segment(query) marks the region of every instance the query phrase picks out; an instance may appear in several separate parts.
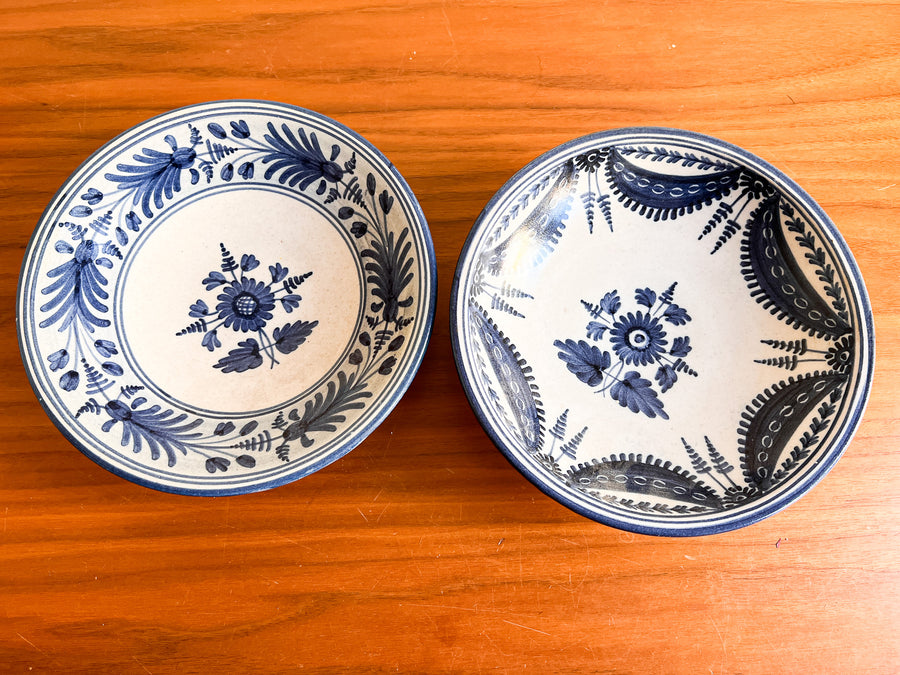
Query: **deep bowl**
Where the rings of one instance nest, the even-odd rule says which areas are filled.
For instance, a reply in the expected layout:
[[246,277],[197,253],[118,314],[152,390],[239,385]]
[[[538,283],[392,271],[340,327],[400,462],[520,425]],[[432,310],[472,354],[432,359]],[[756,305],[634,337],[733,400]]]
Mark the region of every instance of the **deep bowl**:
[[630,128],[595,134],[566,143],[531,162],[500,189],[478,218],[460,255],[451,299],[451,334],[457,367],[469,401],[489,436],[515,467],[546,494],[584,516],[625,530],[656,535],[691,535],[716,533],[748,525],[781,509],[810,489],[837,462],[859,423],[870,386],[874,355],[872,315],[860,273],[843,239],[820,207],[789,178],[762,160],[730,144],[691,132],[653,128]]

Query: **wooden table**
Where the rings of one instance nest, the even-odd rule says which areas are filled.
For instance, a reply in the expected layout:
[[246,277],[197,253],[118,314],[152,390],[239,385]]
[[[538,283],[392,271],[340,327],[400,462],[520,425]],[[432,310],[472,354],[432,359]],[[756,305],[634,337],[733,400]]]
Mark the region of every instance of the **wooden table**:
[[[455,2],[331,0],[242,2],[5,2],[0,6],[0,287],[3,295],[0,406],[0,672],[321,672],[888,673],[900,671],[900,527],[900,385],[900,245],[896,234],[900,185],[900,6],[891,2]],[[492,194],[524,163],[569,138],[629,124],[689,128],[736,143],[783,169],[810,192],[839,226],[860,264],[874,306],[878,351],[875,382],[865,419],[843,459],[818,487],[784,512],[747,529],[705,538],[669,539],[632,535],[585,520],[544,496],[507,463],[475,421],[457,378],[449,344],[448,303],[455,262],[472,222]],[[42,413],[20,365],[14,325],[15,286],[26,243],[48,200],[81,160],[115,134],[155,114],[194,102],[227,98],[271,98],[315,109],[356,129],[386,153],[410,182],[429,221],[436,247],[440,287],[434,336],[419,375],[398,408],[363,444],[340,461],[296,483],[260,494],[228,498],[188,498],[154,492],[113,476],[77,452]]]

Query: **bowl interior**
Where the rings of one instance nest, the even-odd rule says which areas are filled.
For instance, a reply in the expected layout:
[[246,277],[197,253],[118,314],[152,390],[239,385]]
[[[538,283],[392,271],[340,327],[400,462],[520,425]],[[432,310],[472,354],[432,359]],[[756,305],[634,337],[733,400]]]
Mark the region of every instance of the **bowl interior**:
[[811,487],[837,459],[859,422],[871,375],[872,349],[871,314],[858,270],[835,227],[805,193],[772,166],[728,144],[695,134],[663,129],[631,129],[584,137],[550,152],[521,171],[495,196],[477,221],[459,261],[452,311],[455,356],[469,399],[490,436],[519,469],[549,495],[588,517],[640,533],[685,535],[717,532],[748,524],[779,509]]
[[335,121],[293,106],[257,101],[225,101],[173,111],[135,127],[100,149],[68,180],[45,212],[26,254],[20,286],[19,329],[24,360],[38,395],[53,419],[79,448],[108,468],[132,480],[163,490],[193,494],[227,494],[268,488],[310,473],[352,449],[384,418],[408,386],[422,358],[433,320],[435,273],[433,249],[424,217],[403,178],[372,145]]

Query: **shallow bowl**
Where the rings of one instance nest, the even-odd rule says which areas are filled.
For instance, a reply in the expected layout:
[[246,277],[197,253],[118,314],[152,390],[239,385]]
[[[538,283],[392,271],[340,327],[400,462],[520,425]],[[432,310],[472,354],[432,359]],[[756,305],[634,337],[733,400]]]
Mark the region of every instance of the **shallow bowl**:
[[871,311],[859,270],[835,226],[806,193],[776,168],[731,144],[693,133],[669,129],[633,128],[595,134],[566,143],[530,163],[501,188],[476,221],[459,259],[451,300],[451,334],[458,370],[470,403],[489,436],[517,469],[548,495],[582,515],[625,530],[655,535],[694,535],[720,532],[751,524],[783,508],[811,488],[837,461],[858,426],[871,382],[874,346]]
[[197,495],[225,495],[266,489],[300,478],[336,460],[361,442],[388,414],[408,387],[423,357],[433,323],[436,272],[433,247],[424,215],[404,179],[375,147],[347,127],[316,113],[285,104],[260,101],[220,101],[174,110],[130,129],[99,149],[64,183],[44,213],[27,248],[18,291],[17,323],[22,357],[37,396],[56,426],[87,456],[120,476],[158,490]]

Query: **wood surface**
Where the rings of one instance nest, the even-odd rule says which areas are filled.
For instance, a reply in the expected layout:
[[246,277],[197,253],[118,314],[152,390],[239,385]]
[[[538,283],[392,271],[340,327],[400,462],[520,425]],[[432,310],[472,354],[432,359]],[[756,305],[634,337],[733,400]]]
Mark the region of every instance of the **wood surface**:
[[[713,2],[438,2],[434,0],[83,2],[0,2],[0,372],[0,672],[207,673],[211,672],[888,673],[900,672],[900,480],[900,248],[897,219],[900,190],[900,5],[894,2],[717,1]],[[565,140],[600,130],[635,124],[688,128],[733,142],[775,164],[807,189],[841,229],[863,272],[875,311],[877,372],[865,419],[841,461],[817,487],[788,509],[754,526],[713,537],[673,539],[633,535],[585,520],[544,496],[509,465],[478,425],[458,381],[449,344],[449,296],[456,260],[470,226],[491,195],[523,164]],[[430,349],[413,385],[389,418],[353,453],[310,477],[265,493],[229,498],[189,498],[158,493],[115,477],[76,451],[45,416],[27,382],[18,354],[14,319],[15,287],[24,249],[45,205],[69,174],[99,145],[148,117],[185,104],[224,98],[267,98],[315,109],[359,131],[384,152],[407,178],[431,225],[439,269],[438,310]]]

